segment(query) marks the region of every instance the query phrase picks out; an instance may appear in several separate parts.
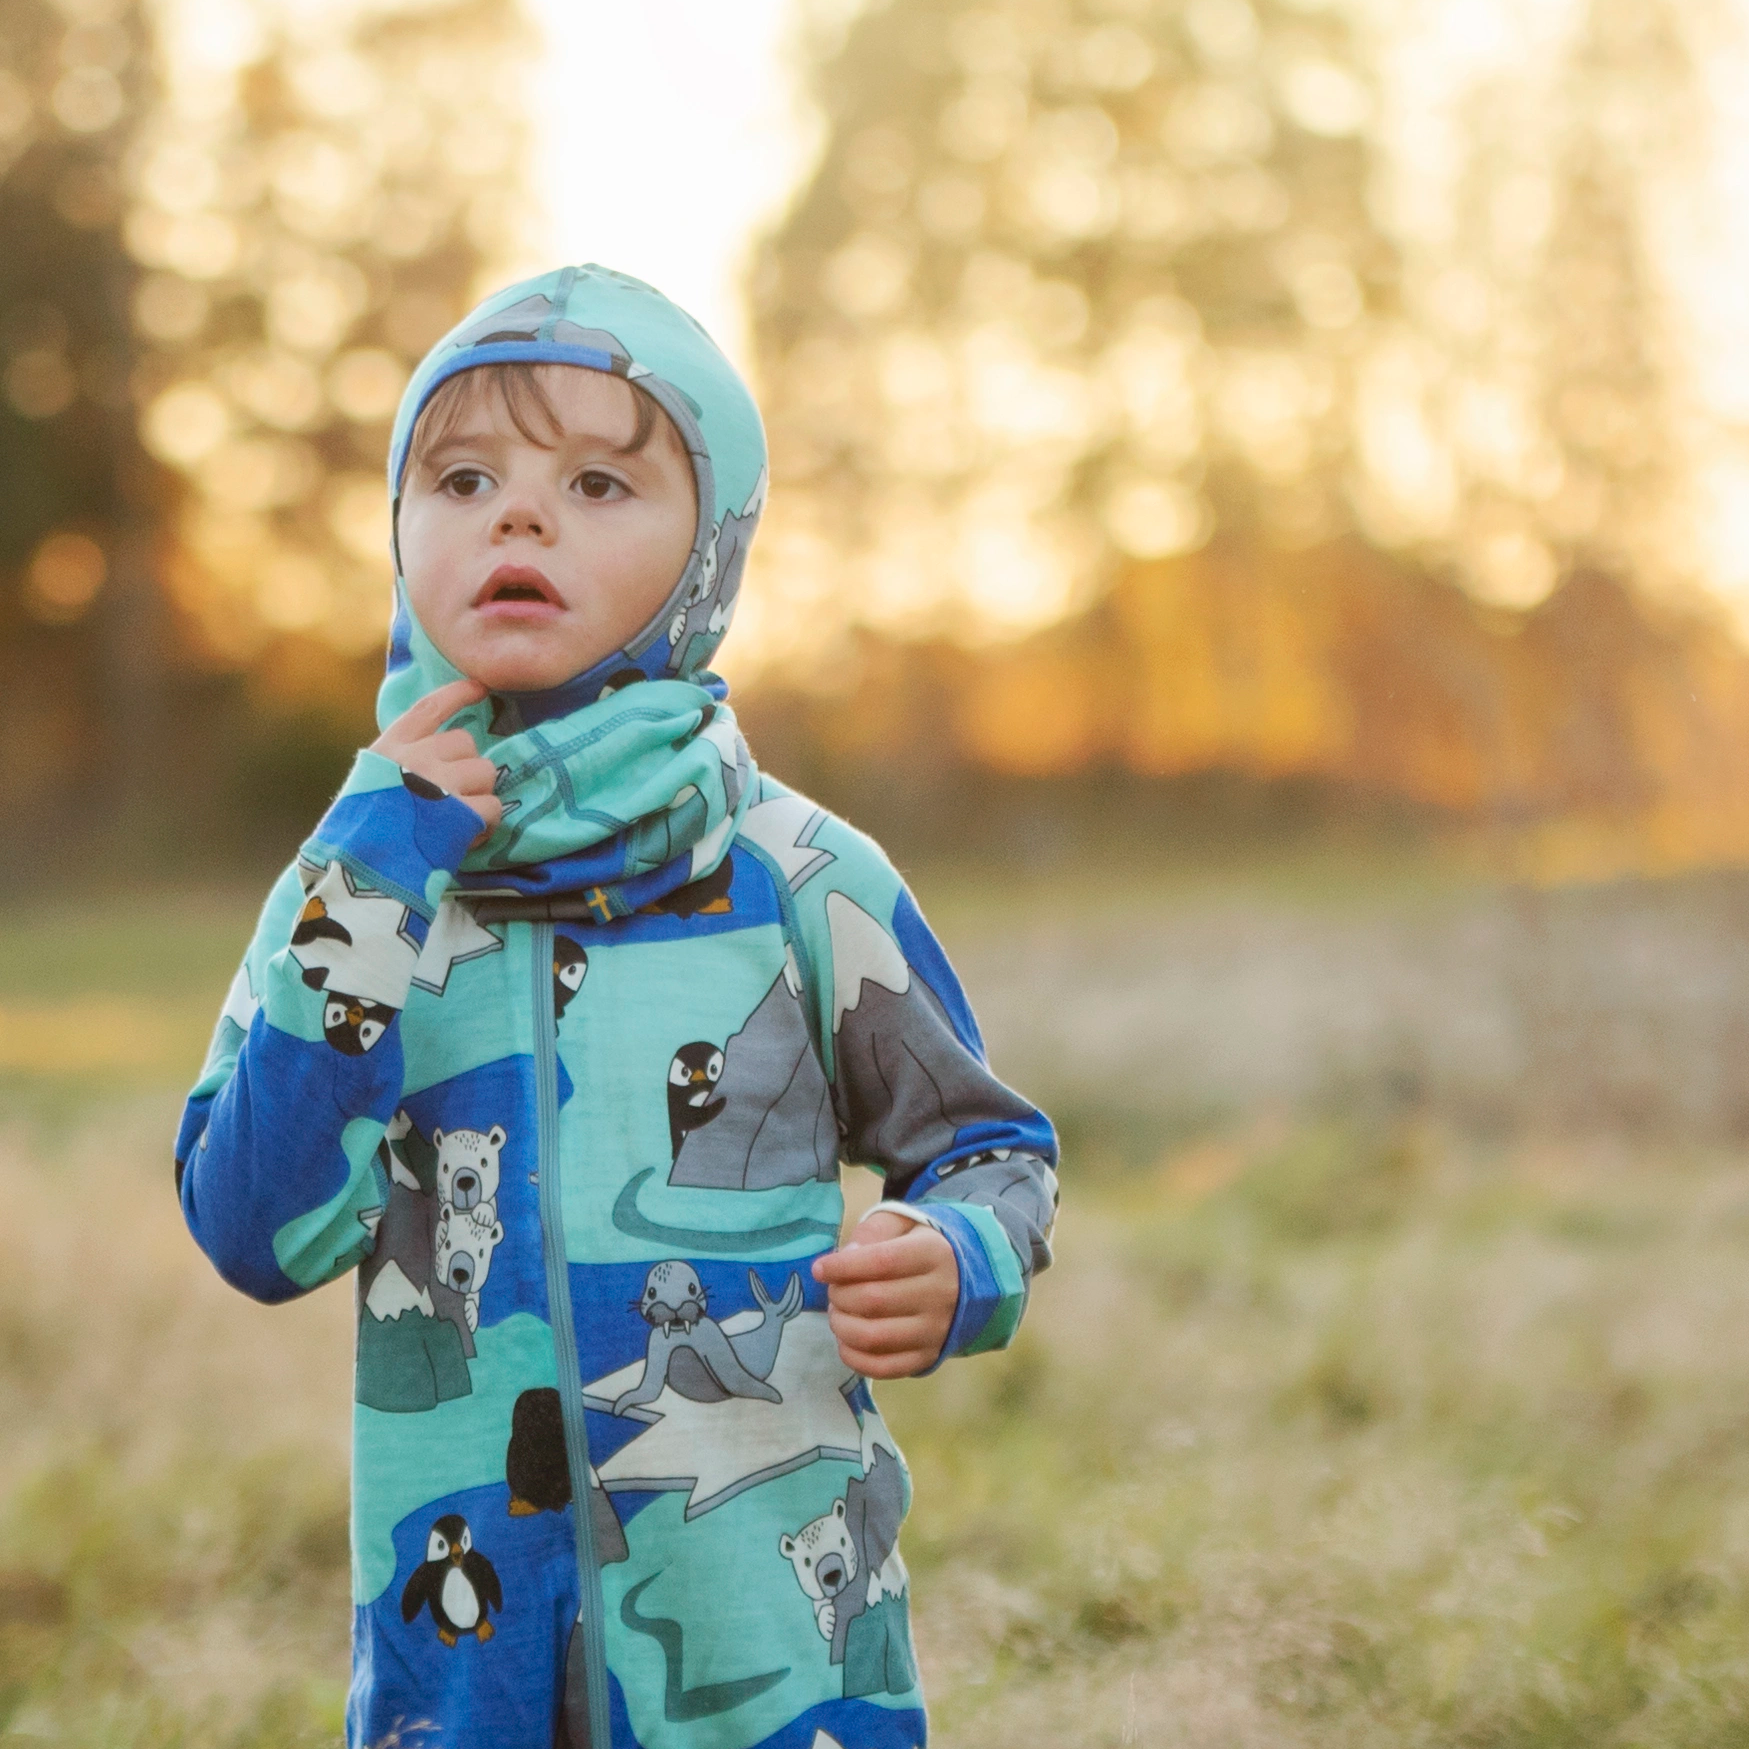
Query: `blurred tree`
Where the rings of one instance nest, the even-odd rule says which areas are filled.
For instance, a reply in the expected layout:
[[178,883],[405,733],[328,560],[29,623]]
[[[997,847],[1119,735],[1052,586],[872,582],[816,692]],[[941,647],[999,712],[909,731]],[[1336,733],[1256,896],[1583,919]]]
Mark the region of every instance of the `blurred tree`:
[[355,655],[379,646],[386,626],[389,526],[382,467],[389,422],[412,362],[467,309],[487,268],[507,255],[521,223],[519,68],[527,43],[515,0],[374,0],[316,19],[257,0],[258,45],[227,85],[197,66],[178,82],[139,138],[127,243],[147,271],[134,296],[133,324],[146,353],[139,373],[143,436],[151,452],[188,479],[170,588],[208,655],[228,664],[253,663],[274,643],[270,682],[292,699],[320,693],[335,652]]
[[812,669],[856,701],[845,713],[766,687],[760,734],[826,784],[864,764],[909,806],[933,784],[962,800],[968,771],[1039,778],[1113,768],[1151,779],[1222,770],[1271,781],[1308,779],[1503,822],[1612,817],[1598,841],[1674,860],[1749,852],[1749,663],[1716,618],[1635,596],[1659,540],[1665,575],[1684,468],[1680,372],[1649,223],[1658,167],[1694,144],[1693,17],[1670,0],[1587,0],[1566,55],[1505,73],[1470,104],[1471,156],[1452,228],[1409,222],[1393,202],[1369,61],[1342,8],[1317,0],[891,0],[851,11],[814,76],[828,134],[816,174],[764,248],[752,283],[774,470],[765,642],[780,657],[859,623],[858,659]]
[[753,283],[767,415],[773,430],[779,578],[818,574],[817,553],[857,561],[859,615],[887,623],[1002,631],[1040,624],[1093,593],[1123,564],[1197,549],[1211,535],[1300,546],[1350,528],[1361,376],[1398,305],[1398,251],[1372,215],[1368,72],[1340,13],[1286,0],[1017,0],[997,8],[962,0],[891,0],[859,14],[815,78],[830,134],[816,175],[763,251]]
[[368,716],[373,651],[387,627],[388,528],[382,468],[389,419],[412,361],[465,310],[522,225],[520,109],[513,81],[526,41],[516,0],[367,0],[313,17],[280,0],[227,0],[220,16],[133,0],[0,0],[0,449],[0,633],[13,660],[0,708],[7,749],[0,795],[42,823],[0,853],[10,863],[40,858],[44,835],[101,822],[136,843],[143,818],[207,809],[207,825],[251,799],[250,828],[318,807]]
[[1579,568],[1603,568],[1642,587],[1695,582],[1701,569],[1690,490],[1695,467],[1693,365],[1683,356],[1670,263],[1680,226],[1702,224],[1693,195],[1707,185],[1706,101],[1697,59],[1720,23],[1709,0],[1584,0],[1565,51],[1545,65],[1505,69],[1471,92],[1461,111],[1463,162],[1447,238],[1420,252],[1408,302],[1430,358],[1428,414],[1450,471],[1449,546],[1469,587],[1491,601],[1527,607]]
[[114,809],[140,786],[137,750],[150,747],[158,725],[154,619],[149,575],[153,480],[135,441],[129,410],[128,307],[135,273],[121,240],[122,164],[130,117],[151,100],[150,47],[138,6],[127,0],[6,0],[0,6],[0,233],[8,242],[0,257],[0,532],[0,633],[11,658],[0,708],[6,756],[0,790],[15,815],[35,823],[23,841],[39,847],[65,826],[75,794]]

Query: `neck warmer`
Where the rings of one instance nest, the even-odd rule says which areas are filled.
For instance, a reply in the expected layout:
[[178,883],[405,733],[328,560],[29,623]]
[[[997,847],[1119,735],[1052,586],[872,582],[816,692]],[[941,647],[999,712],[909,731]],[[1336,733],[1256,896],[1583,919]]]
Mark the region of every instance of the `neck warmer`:
[[[693,319],[641,281],[592,264],[560,269],[488,297],[426,355],[403,394],[390,445],[388,486],[397,517],[413,428],[437,388],[463,370],[512,361],[566,364],[620,375],[654,398],[677,428],[692,461],[700,514],[691,552],[665,604],[627,645],[558,687],[538,692],[495,693],[449,720],[466,728],[498,769],[502,824],[465,859],[459,882],[484,905],[544,903],[549,915],[605,920],[631,912],[717,869],[747,805],[754,767],[727,701],[727,685],[707,667],[732,618],[749,545],[763,507],[766,477],[764,434],[753,399],[732,366]],[[460,676],[417,623],[402,575],[396,543],[395,615],[376,717],[384,729],[421,697]]]

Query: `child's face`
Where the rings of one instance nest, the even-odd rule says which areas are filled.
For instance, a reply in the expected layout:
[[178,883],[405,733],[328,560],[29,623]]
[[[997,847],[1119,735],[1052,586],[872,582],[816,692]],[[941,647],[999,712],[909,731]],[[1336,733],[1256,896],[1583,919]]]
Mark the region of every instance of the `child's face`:
[[438,650],[465,675],[495,690],[534,691],[556,686],[585,671],[633,638],[657,613],[679,579],[695,538],[698,503],[691,461],[672,423],[661,414],[642,449],[626,450],[637,429],[636,393],[618,377],[579,366],[544,366],[541,381],[563,428],[548,448],[519,434],[499,394],[478,395],[451,431],[410,465],[397,525],[403,574],[414,613]]

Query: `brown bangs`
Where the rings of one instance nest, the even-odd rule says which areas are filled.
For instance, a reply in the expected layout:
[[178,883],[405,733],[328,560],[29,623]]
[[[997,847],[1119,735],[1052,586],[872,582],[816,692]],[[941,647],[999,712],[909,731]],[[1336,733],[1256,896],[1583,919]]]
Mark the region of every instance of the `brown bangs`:
[[[563,422],[541,378],[541,371],[558,368],[588,368],[515,361],[477,366],[455,374],[440,385],[421,412],[409,446],[409,466],[423,466],[428,454],[459,430],[465,416],[495,398],[521,438],[541,448],[554,449],[564,434]],[[615,452],[628,455],[644,450],[655,430],[658,418],[665,417],[656,401],[638,386],[619,378],[632,397],[636,425],[632,437]]]

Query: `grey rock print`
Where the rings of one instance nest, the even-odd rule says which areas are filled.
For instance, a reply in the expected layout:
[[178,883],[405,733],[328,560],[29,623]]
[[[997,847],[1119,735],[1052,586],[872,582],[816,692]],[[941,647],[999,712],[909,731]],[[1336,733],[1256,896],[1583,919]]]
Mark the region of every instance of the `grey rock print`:
[[723,1106],[711,1124],[692,1129],[680,1144],[668,1182],[676,1186],[752,1190],[835,1178],[838,1165],[838,1141],[828,1085],[812,1046],[801,1006],[786,968],[725,1048],[722,1071],[714,1090]]

